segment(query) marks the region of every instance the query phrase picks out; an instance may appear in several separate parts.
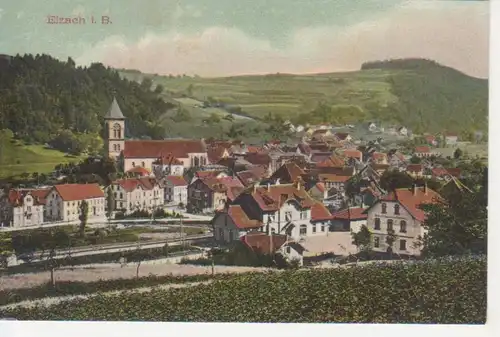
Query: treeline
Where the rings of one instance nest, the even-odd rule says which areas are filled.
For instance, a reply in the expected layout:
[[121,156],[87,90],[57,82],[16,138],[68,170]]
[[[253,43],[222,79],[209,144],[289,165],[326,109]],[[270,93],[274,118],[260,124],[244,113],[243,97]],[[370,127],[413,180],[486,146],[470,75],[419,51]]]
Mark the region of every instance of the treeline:
[[113,96],[116,96],[123,113],[127,119],[127,136],[136,137],[148,136],[154,139],[164,138],[164,129],[156,123],[161,115],[174,106],[165,102],[159,96],[158,90],[154,91],[150,81],[139,83],[120,78],[118,72],[99,63],[95,63],[88,67],[77,67],[72,59],[62,62],[47,55],[35,55],[27,54],[22,56],[18,55],[11,57],[8,63],[0,68],[0,129],[11,129],[15,137],[29,143],[49,143],[59,149],[70,152],[82,152],[89,148],[95,148],[96,143],[93,139],[105,136],[103,127],[104,117],[110,106]]
[[414,133],[451,131],[459,133],[463,139],[473,140],[475,131],[488,131],[488,81],[468,76],[452,68],[443,66],[433,61],[421,59],[403,59],[396,60],[369,62],[362,65],[362,70],[373,69],[410,70],[406,72],[396,72],[388,78],[392,93],[399,99],[386,107],[371,107],[370,112],[373,117],[382,121],[400,123],[412,129]]

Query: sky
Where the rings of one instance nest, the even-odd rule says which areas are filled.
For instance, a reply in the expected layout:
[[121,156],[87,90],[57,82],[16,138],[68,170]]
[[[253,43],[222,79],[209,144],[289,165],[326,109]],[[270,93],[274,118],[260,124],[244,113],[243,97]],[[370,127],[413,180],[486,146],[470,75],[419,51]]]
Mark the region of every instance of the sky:
[[[45,53],[64,60],[71,56],[80,66],[100,62],[113,67],[136,69],[149,73],[213,76],[272,73],[314,73],[358,70],[363,62],[382,59],[415,57],[428,58],[476,77],[488,78],[489,6],[488,1],[417,0],[147,0],[0,0],[0,54]],[[63,17],[81,16],[86,19],[86,24],[47,24],[48,15]],[[111,23],[101,24],[102,16],[108,16]],[[92,15],[97,23],[90,22]]]

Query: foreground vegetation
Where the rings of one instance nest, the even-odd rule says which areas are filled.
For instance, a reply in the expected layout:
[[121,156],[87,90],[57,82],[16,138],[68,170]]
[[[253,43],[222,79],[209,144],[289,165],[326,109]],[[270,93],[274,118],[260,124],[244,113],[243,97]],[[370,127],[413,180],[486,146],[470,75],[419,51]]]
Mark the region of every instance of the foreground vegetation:
[[147,294],[131,292],[113,296],[99,294],[92,298],[67,301],[51,306],[49,310],[44,306],[38,304],[32,308],[15,308],[8,310],[0,310],[0,316],[26,320],[53,320],[166,321],[249,322],[305,322],[420,323],[459,323],[480,324],[486,321],[486,257],[451,259],[388,265],[372,265],[358,268],[302,271],[287,271],[275,273],[241,275],[203,285],[181,289],[154,290]]

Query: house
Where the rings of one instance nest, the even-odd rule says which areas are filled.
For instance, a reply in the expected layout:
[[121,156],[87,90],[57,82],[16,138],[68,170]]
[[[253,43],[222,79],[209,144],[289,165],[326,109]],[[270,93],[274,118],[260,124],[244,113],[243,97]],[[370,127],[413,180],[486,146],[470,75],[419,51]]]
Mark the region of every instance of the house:
[[374,152],[371,154],[370,161],[371,162],[377,164],[388,164],[388,159],[387,154],[380,152]]
[[198,171],[196,172],[191,180],[190,184],[194,183],[197,180],[201,179],[216,178],[221,178],[226,177],[229,175],[227,173],[221,170],[209,170],[205,171]]
[[438,144],[437,138],[433,135],[424,135],[424,138],[427,144],[433,146],[437,146]]
[[[420,249],[417,245],[419,238],[423,237],[426,232],[422,225],[426,217],[425,212],[418,207],[423,204],[435,203],[441,198],[439,194],[426,186],[422,187],[413,186],[412,188],[397,189],[381,198],[364,212],[367,214],[367,227],[372,233],[372,246],[374,251],[383,252],[393,251],[403,255],[420,255]],[[386,241],[389,230],[394,230],[395,240],[391,248]]]
[[0,198],[1,219],[0,223],[1,227],[6,226],[17,228],[22,227],[26,227],[40,225],[44,222],[44,211],[45,199],[50,190],[51,189],[11,189]]
[[241,241],[251,250],[259,254],[272,255],[277,253],[282,255],[288,262],[295,260],[297,260],[299,265],[303,266],[303,253],[306,249],[304,247],[290,239],[285,235],[280,235],[276,234],[272,235],[257,231],[252,231],[241,237]]
[[228,149],[223,146],[219,146],[215,145],[207,148],[207,153],[208,161],[210,164],[214,164],[218,163],[221,159],[229,157],[230,153],[229,153]]
[[375,132],[377,129],[377,127],[375,123],[372,122],[368,124],[368,130],[371,132]]
[[184,166],[182,162],[178,159],[174,157],[170,152],[169,154],[163,155],[152,163],[152,170],[156,177],[159,178],[170,175],[182,176],[184,173]]
[[395,151],[393,150],[392,152],[391,150],[387,156],[388,158],[388,164],[389,164],[391,168],[398,169],[402,169],[406,166],[407,162],[405,156],[401,153],[399,151]]
[[348,133],[336,133],[335,136],[337,140],[341,143],[348,142],[352,141],[352,138],[350,134]]
[[330,130],[326,129],[320,129],[316,130],[312,133],[311,138],[316,139],[322,139],[323,137],[327,137],[332,136],[332,132]]
[[363,155],[361,151],[354,149],[347,149],[342,151],[341,150],[341,154],[345,157],[348,158],[352,158],[362,163],[363,161]]
[[249,170],[246,170],[235,173],[237,177],[245,187],[246,187],[259,182],[266,177],[267,173],[266,169],[262,167],[254,167]]
[[258,230],[270,234],[286,235],[297,242],[309,236],[326,235],[328,231],[322,232],[321,223],[327,223],[329,219],[322,219],[324,215],[318,214],[316,218],[311,214],[313,208],[318,202],[312,199],[300,183],[294,184],[279,184],[263,186],[254,185],[254,187],[240,194],[233,202],[226,206],[224,210],[217,212],[212,222],[214,226],[215,239],[217,243],[224,244],[235,240],[252,230]]
[[148,169],[144,167],[135,167],[127,171],[126,172],[127,176],[134,177],[147,177],[152,176],[152,172]]
[[417,146],[414,151],[414,155],[420,158],[427,158],[433,156],[433,154],[430,149],[429,146]]
[[456,146],[458,141],[458,135],[454,133],[446,133],[445,136],[445,142],[447,146]]
[[362,205],[362,207],[350,207],[346,209],[341,210],[331,215],[333,219],[330,229],[332,231],[344,231],[359,232],[362,226],[367,226],[367,215],[368,214],[364,213],[365,209]]
[[329,190],[333,188],[337,191],[342,194],[344,194],[345,188],[347,182],[351,177],[352,176],[344,175],[339,175],[327,173],[319,173],[318,176],[318,181],[324,184],[327,189]]
[[164,190],[162,186],[158,183],[156,179],[147,177],[141,178],[133,178],[117,180],[112,182],[107,191],[107,193],[113,193],[115,202],[115,210],[120,210],[126,213],[130,213],[141,210],[150,212],[163,205],[165,201]]
[[305,129],[306,128],[302,125],[297,125],[295,129],[297,133],[303,132]]
[[338,167],[344,167],[346,163],[345,164],[345,159],[333,154],[332,155],[330,151],[326,153],[317,153],[312,155],[311,157],[311,161],[315,163],[317,168]]
[[316,200],[323,202],[328,196],[328,190],[327,190],[325,185],[321,182],[317,182],[310,188],[307,191],[310,196]]
[[260,152],[258,153],[247,153],[244,157],[245,160],[253,165],[257,166],[266,167],[267,171],[269,175],[273,173],[271,166],[272,159],[271,159],[270,155],[266,152]]
[[424,174],[424,168],[422,164],[411,164],[407,166],[406,171],[408,174],[409,175],[414,178],[422,178]]
[[207,176],[197,179],[188,185],[188,209],[197,212],[213,212],[224,208],[227,202],[234,200],[244,189],[244,187],[238,178],[227,176],[219,177]]
[[397,130],[399,135],[404,136],[406,136],[404,137],[408,136],[408,129],[406,127],[402,126],[403,127],[398,128],[398,130]]
[[103,218],[105,217],[105,210],[106,206],[104,193],[98,184],[63,184],[56,185],[51,189],[46,198],[46,205],[45,216],[47,220],[58,221],[78,221],[80,213],[80,206],[83,201],[86,201],[88,205],[88,220]]
[[293,183],[299,180],[306,173],[298,166],[294,162],[290,163],[283,164],[277,171],[276,170],[270,178],[270,180],[274,181],[278,180],[282,183]]
[[165,204],[182,205],[187,205],[188,200],[187,195],[188,191],[187,190],[188,184],[186,180],[181,176],[171,175],[165,177],[163,181],[164,193],[164,200]]

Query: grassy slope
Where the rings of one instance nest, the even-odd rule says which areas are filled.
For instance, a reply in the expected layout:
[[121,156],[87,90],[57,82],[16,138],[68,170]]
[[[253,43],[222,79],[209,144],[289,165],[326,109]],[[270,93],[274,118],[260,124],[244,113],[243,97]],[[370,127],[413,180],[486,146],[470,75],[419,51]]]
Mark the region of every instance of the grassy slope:
[[48,149],[41,145],[26,145],[20,142],[13,143],[7,140],[2,147],[2,154],[0,157],[0,178],[13,177],[18,176],[24,172],[31,173],[35,172],[44,173],[50,173],[57,164],[80,161],[81,157],[67,156],[62,152],[55,150]]
[[[357,105],[367,112],[368,118],[397,124],[402,123],[415,130],[437,132],[446,130],[460,132],[472,129],[486,129],[487,123],[488,82],[484,80],[470,77],[451,68],[423,63],[422,69],[405,68],[397,69],[370,69],[341,73],[301,75],[276,74],[272,75],[239,76],[220,78],[171,77],[150,75],[156,84],[162,84],[170,97],[185,96],[200,100],[212,97],[226,103],[240,106],[246,114],[259,118],[263,117],[269,113],[278,114],[290,119],[300,113],[312,111],[320,101],[332,105]],[[140,80],[144,74],[121,72],[130,79]],[[386,105],[393,106],[387,109]]]

